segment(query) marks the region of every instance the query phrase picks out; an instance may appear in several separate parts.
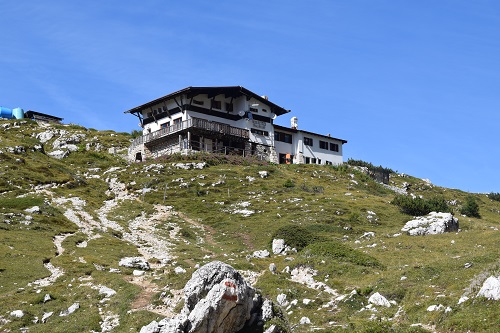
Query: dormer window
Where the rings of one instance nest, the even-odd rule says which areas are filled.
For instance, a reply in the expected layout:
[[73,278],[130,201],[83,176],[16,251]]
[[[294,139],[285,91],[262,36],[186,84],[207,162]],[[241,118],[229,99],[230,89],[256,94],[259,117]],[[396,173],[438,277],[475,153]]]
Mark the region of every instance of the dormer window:
[[257,113],[259,111],[257,110],[259,109],[255,108],[250,107],[249,109],[252,113],[253,112]]

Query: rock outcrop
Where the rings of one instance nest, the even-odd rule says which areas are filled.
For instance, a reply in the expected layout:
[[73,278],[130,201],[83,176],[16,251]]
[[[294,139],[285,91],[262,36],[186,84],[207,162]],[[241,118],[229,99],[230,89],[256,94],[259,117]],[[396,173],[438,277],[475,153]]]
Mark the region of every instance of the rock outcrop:
[[449,232],[458,231],[459,226],[458,219],[453,217],[452,213],[444,213],[432,212],[425,216],[417,217],[413,220],[407,222],[401,231],[406,232],[410,235],[414,236],[417,235],[440,234],[445,232]]
[[[191,278],[184,287],[184,296],[185,304],[181,313],[173,318],[168,318],[158,322],[154,321],[141,329],[140,333],[156,333],[175,332],[198,333],[226,333],[237,332],[247,325],[262,324],[263,316],[262,301],[255,291],[233,267],[219,261],[214,261],[203,266],[193,273]],[[265,316],[269,317],[269,305],[267,301]]]
[[491,300],[500,300],[500,279],[496,277],[492,276],[491,276],[486,279],[477,295],[477,296],[481,296]]

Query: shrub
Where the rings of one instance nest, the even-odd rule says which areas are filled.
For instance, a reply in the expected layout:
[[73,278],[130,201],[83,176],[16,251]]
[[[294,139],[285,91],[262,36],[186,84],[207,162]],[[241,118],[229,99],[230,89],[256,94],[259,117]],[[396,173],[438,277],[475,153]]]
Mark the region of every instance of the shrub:
[[471,195],[469,195],[466,200],[466,202],[462,207],[460,213],[469,217],[473,217],[480,218],[479,210],[479,206],[475,198]]
[[425,215],[433,211],[440,212],[450,212],[450,209],[444,198],[440,196],[431,198],[427,200],[419,197],[412,198],[412,197],[405,195],[398,195],[390,202],[399,207],[402,213],[415,216],[420,216]]
[[312,243],[319,240],[318,236],[315,235],[308,230],[302,227],[294,225],[289,225],[280,228],[274,233],[272,238],[284,239],[285,243],[289,246],[298,250],[300,250]]
[[371,163],[360,160],[356,160],[348,158],[347,164],[354,166],[366,167],[369,170],[374,172],[378,172],[395,173],[395,171],[389,168],[381,167],[383,166],[375,166]]
[[488,193],[488,198],[495,201],[500,201],[500,193],[496,193],[492,192],[489,195]]
[[309,245],[303,250],[309,254],[321,256],[326,257],[329,259],[335,259],[340,261],[352,263],[357,265],[375,267],[383,267],[383,265],[375,258],[367,254],[357,250],[353,249],[350,247],[337,241],[327,241],[325,242],[317,242]]
[[289,179],[282,185],[286,188],[291,188],[295,187],[295,186],[294,182],[290,179]]

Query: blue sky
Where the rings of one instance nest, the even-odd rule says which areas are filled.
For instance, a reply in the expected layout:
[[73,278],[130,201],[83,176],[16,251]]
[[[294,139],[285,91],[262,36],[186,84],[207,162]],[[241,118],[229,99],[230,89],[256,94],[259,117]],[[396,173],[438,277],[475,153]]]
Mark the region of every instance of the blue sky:
[[421,178],[427,178],[437,185],[475,192],[500,192],[498,130],[500,115],[500,2],[485,0],[411,0],[221,1],[57,1],[5,0],[0,3],[2,16],[0,70],[0,105],[11,108],[20,107],[63,117],[67,123],[76,123],[87,127],[129,132],[137,128],[137,118],[122,112],[151,100],[188,86],[210,86],[241,85],[293,112],[276,120],[277,124],[289,126],[289,117],[298,116],[299,128],[348,140],[344,148],[344,157],[364,160]]

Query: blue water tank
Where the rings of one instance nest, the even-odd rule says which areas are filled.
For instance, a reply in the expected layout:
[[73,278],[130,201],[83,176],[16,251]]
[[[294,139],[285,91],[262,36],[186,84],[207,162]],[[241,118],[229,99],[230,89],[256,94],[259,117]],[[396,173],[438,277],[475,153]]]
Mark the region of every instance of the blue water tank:
[[24,110],[21,108],[17,107],[12,110],[12,116],[17,119],[21,119],[24,118]]
[[0,105],[0,117],[3,118],[11,119],[12,117],[12,110],[8,108],[2,107]]

